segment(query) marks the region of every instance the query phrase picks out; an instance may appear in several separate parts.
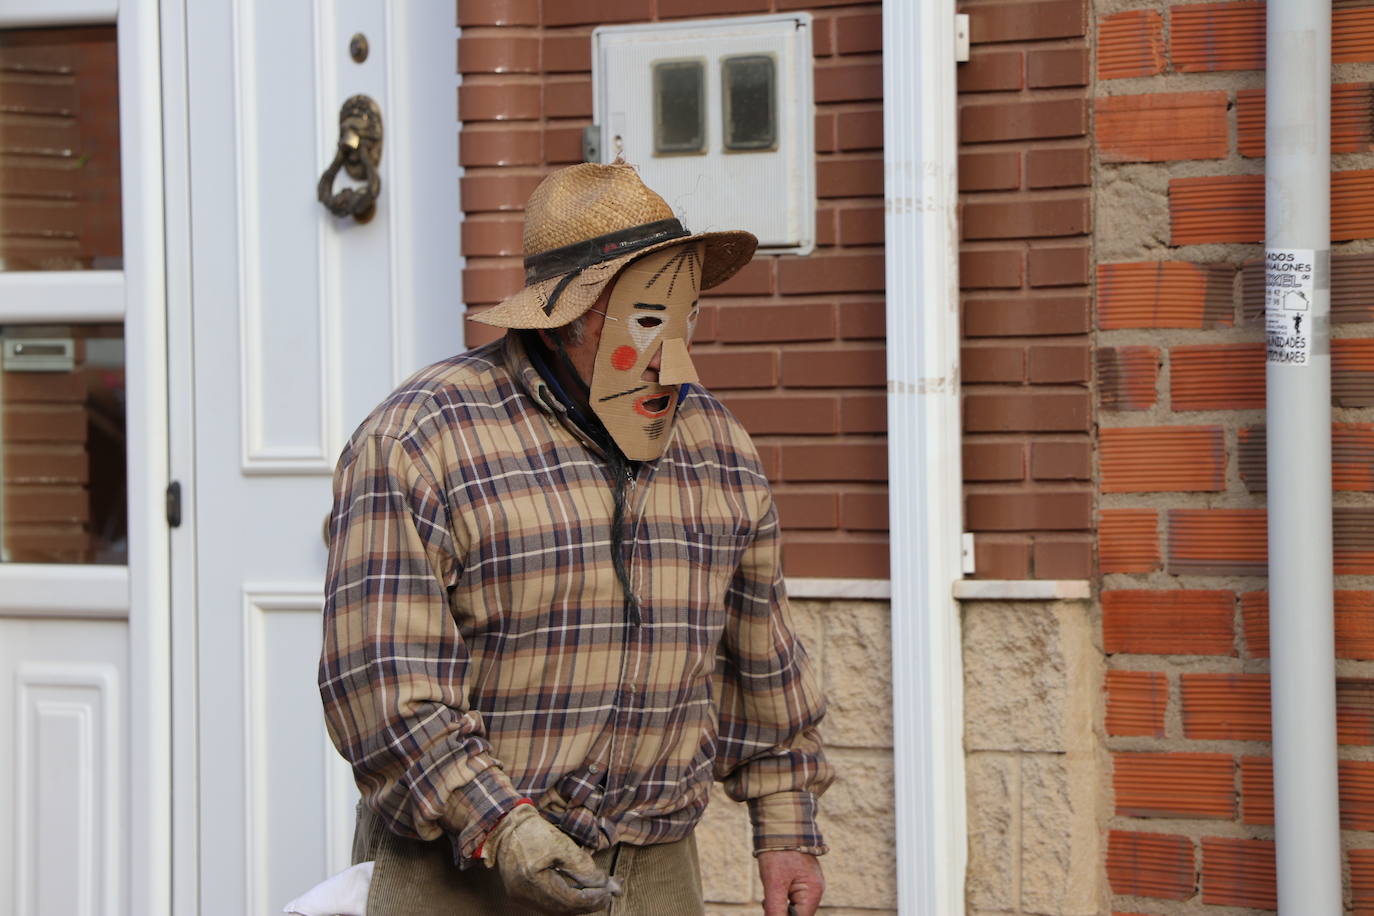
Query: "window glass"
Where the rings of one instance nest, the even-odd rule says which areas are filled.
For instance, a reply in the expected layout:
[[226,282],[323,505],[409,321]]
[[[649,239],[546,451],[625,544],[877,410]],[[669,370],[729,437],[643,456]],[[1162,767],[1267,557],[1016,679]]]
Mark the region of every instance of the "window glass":
[[772,56],[758,55],[727,57],[722,62],[722,82],[724,129],[724,145],[727,150],[771,150],[777,147],[777,134],[775,61]]
[[705,114],[704,65],[698,60],[656,62],[653,66],[654,123],[655,154],[703,153],[706,145]]
[[127,563],[127,536],[124,339],[122,325],[0,325],[0,560],[28,563]]
[[0,30],[0,271],[122,269],[121,195],[117,53],[114,26]]

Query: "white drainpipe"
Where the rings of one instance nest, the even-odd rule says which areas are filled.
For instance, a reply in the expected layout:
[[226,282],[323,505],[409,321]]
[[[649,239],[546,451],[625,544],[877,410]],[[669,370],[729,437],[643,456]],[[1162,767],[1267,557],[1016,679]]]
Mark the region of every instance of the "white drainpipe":
[[1334,663],[1330,371],[1330,129],[1331,0],[1270,0],[1267,6],[1266,255],[1268,534],[1274,785],[1279,911],[1324,916],[1342,913],[1341,854],[1338,809]]

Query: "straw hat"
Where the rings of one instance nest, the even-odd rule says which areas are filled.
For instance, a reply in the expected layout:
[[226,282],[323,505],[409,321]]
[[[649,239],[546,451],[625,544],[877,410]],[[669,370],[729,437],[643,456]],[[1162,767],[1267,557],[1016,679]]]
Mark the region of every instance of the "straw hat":
[[526,206],[524,226],[525,288],[471,320],[506,328],[550,328],[564,326],[581,316],[594,304],[605,287],[629,261],[666,246],[697,241],[705,242],[702,290],[722,284],[752,259],[758,239],[746,230],[689,234],[660,196],[645,186],[634,167],[619,161],[612,164],[581,163],[552,173],[536,187]]

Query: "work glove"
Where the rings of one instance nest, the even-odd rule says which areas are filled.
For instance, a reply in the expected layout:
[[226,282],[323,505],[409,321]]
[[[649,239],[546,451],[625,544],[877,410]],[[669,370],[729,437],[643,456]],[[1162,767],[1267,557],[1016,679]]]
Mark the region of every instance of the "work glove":
[[508,896],[514,901],[550,914],[579,914],[596,912],[607,907],[612,896],[620,896],[620,882],[596,867],[590,855],[567,835],[543,818],[532,804],[523,804],[516,807],[502,819],[483,846],[482,858],[497,867]]

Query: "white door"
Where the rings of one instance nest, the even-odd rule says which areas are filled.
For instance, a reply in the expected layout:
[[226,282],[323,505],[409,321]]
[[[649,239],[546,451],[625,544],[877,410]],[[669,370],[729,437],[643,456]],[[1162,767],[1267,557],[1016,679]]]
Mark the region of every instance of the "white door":
[[[176,618],[194,628],[195,670],[176,682],[195,684],[195,798],[195,829],[179,839],[196,842],[194,881],[178,867],[178,910],[237,916],[279,912],[284,902],[348,863],[355,795],[350,774],[327,742],[316,685],[325,554],[322,529],[331,501],[330,478],[338,452],[356,425],[400,380],[422,365],[462,349],[458,251],[456,45],[453,5],[447,0],[337,0],[282,3],[275,0],[183,0],[189,177],[190,276],[194,450],[185,508],[193,530],[194,618]],[[368,223],[332,216],[316,201],[316,183],[338,149],[342,103],[359,93],[376,100],[383,122],[380,198]],[[335,188],[360,184],[340,172]]]
[[156,0],[6,0],[0,6],[0,472],[0,825],[0,912],[22,916],[166,913],[168,901],[169,751],[168,720],[169,531],[163,508],[167,463],[160,100],[157,90]]

